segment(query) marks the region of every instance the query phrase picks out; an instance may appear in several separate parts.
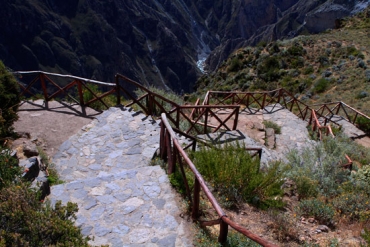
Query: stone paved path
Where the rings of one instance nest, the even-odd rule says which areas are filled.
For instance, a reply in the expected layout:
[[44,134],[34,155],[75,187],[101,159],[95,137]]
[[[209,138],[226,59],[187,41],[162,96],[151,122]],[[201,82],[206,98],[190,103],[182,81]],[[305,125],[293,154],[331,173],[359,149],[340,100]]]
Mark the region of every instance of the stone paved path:
[[180,216],[182,212],[178,205],[179,199],[172,189],[167,176],[162,168],[158,166],[151,166],[150,161],[159,145],[159,124],[150,118],[127,109],[111,108],[98,116],[92,123],[87,125],[77,134],[66,140],[52,159],[61,177],[66,183],[52,187],[50,199],[54,204],[56,200],[61,200],[65,203],[71,201],[77,203],[79,207],[76,224],[80,226],[84,235],[94,237],[91,243],[96,245],[107,244],[114,246],[192,246],[191,234],[189,232],[192,226]]

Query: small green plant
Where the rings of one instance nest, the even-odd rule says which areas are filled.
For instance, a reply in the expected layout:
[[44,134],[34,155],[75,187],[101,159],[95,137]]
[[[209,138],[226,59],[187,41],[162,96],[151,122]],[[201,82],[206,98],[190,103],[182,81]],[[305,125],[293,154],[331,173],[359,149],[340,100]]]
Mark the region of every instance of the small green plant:
[[50,185],[50,186],[64,183],[64,181],[59,178],[59,175],[56,169],[54,164],[50,163],[49,158],[45,152],[40,148],[38,147],[39,154],[41,161],[45,168],[48,172],[48,181]]
[[270,227],[275,237],[281,242],[287,241],[287,239],[292,240],[298,240],[298,232],[296,228],[295,229],[294,217],[291,216],[279,211],[272,210],[269,213],[273,223]]
[[306,199],[308,200],[304,200],[300,201],[298,208],[298,212],[303,216],[308,217],[313,217],[322,224],[329,225],[333,225],[334,213],[335,213],[333,208],[325,203],[317,199]]
[[274,129],[276,135],[277,134],[281,134],[281,127],[277,124],[274,122],[265,120],[266,121],[263,121],[264,126],[265,124],[265,128],[270,128]]
[[209,231],[208,230],[199,228],[199,229],[195,237],[193,244],[196,247],[219,247],[223,246],[228,247],[259,247],[260,245],[241,234],[232,230],[229,231],[228,237],[226,243],[222,244],[218,242],[217,237]]

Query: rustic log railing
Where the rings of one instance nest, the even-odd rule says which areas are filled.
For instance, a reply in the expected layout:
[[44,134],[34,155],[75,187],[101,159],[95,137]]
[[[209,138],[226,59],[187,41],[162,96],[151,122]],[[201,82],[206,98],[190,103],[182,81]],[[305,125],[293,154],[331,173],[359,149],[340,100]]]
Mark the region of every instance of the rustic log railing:
[[[220,243],[226,242],[228,233],[228,226],[229,226],[254,241],[263,246],[271,247],[278,246],[267,241],[246,229],[240,225],[229,219],[207,186],[202,176],[197,169],[186,153],[177,139],[175,133],[167,119],[166,114],[162,114],[161,130],[160,137],[160,154],[161,158],[167,161],[169,174],[174,173],[177,163],[184,181],[187,195],[191,204],[192,216],[193,220],[198,220],[199,216],[200,195],[201,189],[218,215],[218,219],[200,223],[204,226],[220,225],[220,229],[218,239]],[[192,196],[185,173],[185,164],[189,168],[194,175],[195,182],[194,183],[193,194]],[[195,141],[191,144],[194,150],[195,148]]]
[[[317,117],[324,120],[323,126],[326,126],[330,122],[336,125],[338,125],[337,121],[342,119],[356,125],[356,119],[360,116],[370,121],[370,117],[348,105],[342,102],[326,103],[314,105],[308,105],[295,98],[293,95],[284,89],[278,89],[273,91],[263,92],[234,92],[212,91],[208,91],[203,102],[203,106],[211,103],[216,105],[231,104],[245,105],[247,110],[252,113],[255,113],[260,110],[263,109],[268,112],[272,112],[278,110],[280,105],[281,106],[289,110],[303,120],[311,122],[312,114],[312,110],[314,110]],[[268,108],[265,106],[271,106]]]
[[325,133],[323,133],[327,136],[329,135],[334,138],[335,137],[332,130],[331,126],[329,125],[322,126],[319,121],[316,114],[316,111],[312,109],[311,112],[311,116],[308,124],[312,126],[312,130],[318,134],[319,140],[322,140],[323,135],[322,130],[325,130]]
[[[34,87],[41,88],[45,101],[49,101],[61,96],[66,96],[76,103],[82,106],[90,106],[95,102],[99,101],[104,107],[109,108],[103,99],[110,95],[115,97],[116,104],[121,105],[121,96],[130,101],[124,106],[129,107],[135,104],[139,106],[147,115],[158,116],[165,112],[173,127],[180,131],[185,135],[190,133],[201,134],[217,131],[221,129],[230,130],[235,130],[237,126],[239,110],[240,106],[233,105],[211,106],[200,106],[180,105],[158,94],[151,91],[137,82],[119,74],[115,75],[115,83],[110,83],[97,81],[70,75],[64,75],[39,71],[28,71],[26,72],[15,72],[14,74],[20,77],[33,76],[31,82],[26,85],[19,83],[22,90],[20,95],[26,95],[35,96],[31,89]],[[219,109],[230,109],[231,112],[224,121],[218,117],[216,111]],[[90,88],[89,84],[97,85],[107,91],[99,95]],[[84,91],[88,91],[92,96],[87,102],[84,98]],[[138,89],[144,94],[138,97],[132,92]],[[212,117],[217,122],[210,126],[207,120]],[[229,128],[226,122],[233,118],[233,126]],[[190,112],[196,112],[196,118],[188,117]]]
[[355,124],[359,116],[363,117],[369,120],[370,120],[370,117],[359,111],[350,106],[343,102],[331,102],[333,103],[328,103],[315,105],[311,105],[312,108],[317,107],[316,112],[323,116],[325,116],[331,120],[333,122],[337,121],[332,119],[335,116],[339,116],[340,118],[345,120],[353,124]]
[[[111,83],[103,82],[79,77],[70,75],[64,75],[39,71],[21,71],[19,72],[14,72],[14,75],[22,77],[36,75],[36,77],[29,83],[25,87],[23,84],[19,83],[21,90],[20,95],[24,95],[28,94],[31,96],[35,96],[31,89],[31,88],[39,83],[44,97],[45,101],[49,101],[58,97],[63,94],[68,97],[73,101],[78,104],[82,106],[88,106],[98,101],[102,104],[107,108],[108,108],[107,104],[102,99],[108,96],[116,94],[119,90],[119,85]],[[98,95],[90,89],[89,84],[93,84],[108,88],[108,91],[100,95]],[[84,90],[88,91],[94,97],[86,102],[84,99]],[[67,80],[70,81],[62,86],[54,80],[52,78]],[[120,97],[117,97],[117,104],[120,104]],[[75,87],[77,90],[72,92],[70,90]],[[76,99],[76,91],[78,99]]]

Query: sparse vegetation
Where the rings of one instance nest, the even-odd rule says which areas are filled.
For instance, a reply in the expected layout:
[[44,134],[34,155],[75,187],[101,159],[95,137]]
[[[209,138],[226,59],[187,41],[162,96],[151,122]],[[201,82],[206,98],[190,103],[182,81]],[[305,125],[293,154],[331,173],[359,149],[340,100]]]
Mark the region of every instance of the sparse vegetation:
[[281,127],[277,124],[276,123],[271,121],[265,121],[267,120],[263,121],[263,123],[265,126],[265,128],[270,128],[274,129],[275,134],[281,134]]
[[[342,101],[356,107],[355,102],[361,102],[361,109],[365,114],[370,115],[370,102],[366,93],[358,93],[369,91],[366,70],[369,66],[370,56],[370,45],[368,41],[369,29],[369,8],[365,11],[343,21],[341,29],[333,30],[317,35],[300,36],[290,40],[279,41],[267,43],[263,42],[256,47],[245,47],[238,50],[213,73],[203,76],[197,83],[197,94],[210,90],[221,90],[227,88],[234,90],[249,91],[273,90],[282,86],[293,94],[303,96],[305,103],[309,104],[333,101]],[[234,70],[230,70],[231,65],[236,63],[245,65]]]
[[12,126],[14,122],[18,119],[17,113],[18,106],[20,102],[19,89],[18,85],[13,75],[7,71],[4,64],[0,60],[0,121],[0,143],[4,142],[4,138],[12,134]]
[[235,205],[239,204],[243,202],[248,202],[262,208],[277,207],[283,206],[280,196],[282,195],[281,184],[282,186],[282,166],[279,162],[271,164],[269,168],[261,168],[258,159],[252,158],[243,145],[231,145],[227,144],[223,147],[213,148],[207,148],[203,147],[199,151],[191,153],[191,158],[199,171],[212,185],[217,193],[224,196],[225,201],[231,202]]

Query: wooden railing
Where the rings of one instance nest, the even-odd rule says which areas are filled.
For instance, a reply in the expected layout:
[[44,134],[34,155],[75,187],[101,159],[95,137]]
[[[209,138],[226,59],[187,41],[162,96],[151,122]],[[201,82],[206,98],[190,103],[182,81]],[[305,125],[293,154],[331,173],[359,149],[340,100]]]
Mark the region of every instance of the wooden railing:
[[314,105],[310,106],[313,108],[318,107],[315,111],[319,114],[328,118],[333,122],[332,117],[335,116],[339,116],[343,119],[353,124],[355,124],[358,117],[360,116],[365,118],[369,120],[370,122],[370,117],[359,111],[350,106],[343,102],[331,102],[333,103],[329,103]]
[[323,134],[323,130],[325,130],[324,134],[327,136],[329,135],[334,138],[335,137],[333,133],[332,129],[330,125],[321,125],[318,118],[317,119],[316,111],[312,109],[311,112],[311,117],[309,121],[309,125],[313,126],[312,127],[313,132],[317,132],[319,140],[322,140]]
[[[165,112],[173,127],[180,131],[185,135],[191,133],[195,135],[218,131],[220,129],[231,130],[235,130],[237,126],[239,110],[240,106],[233,105],[211,106],[202,106],[180,105],[158,94],[151,91],[137,82],[119,74],[115,75],[115,83],[102,82],[74,76],[70,75],[64,75],[39,71],[28,71],[24,72],[13,72],[20,80],[25,81],[25,77],[29,77],[29,83],[19,83],[22,90],[20,95],[35,96],[33,88],[41,91],[46,102],[59,97],[67,97],[76,103],[82,106],[91,106],[94,102],[99,102],[107,108],[109,107],[103,99],[108,96],[114,96],[117,105],[121,105],[121,95],[129,102],[124,106],[129,107],[135,104],[146,114],[159,117],[161,113]],[[217,109],[231,109],[230,113],[224,121],[217,116]],[[107,90],[99,95],[88,86],[92,85],[98,85],[100,90]],[[88,91],[92,96],[88,101],[84,101],[84,91]],[[138,97],[133,91],[141,90],[142,95]],[[225,123],[233,118],[233,123],[231,127]],[[211,118],[215,119],[213,125],[208,123],[208,119]],[[189,117],[190,112],[196,112],[196,117]]]
[[[326,126],[329,122],[339,127],[338,120],[345,120],[355,125],[358,115],[370,121],[370,117],[348,105],[342,102],[326,103],[314,105],[308,105],[295,98],[294,96],[284,89],[278,89],[273,91],[263,92],[232,92],[212,91],[208,91],[202,105],[213,104],[215,105],[232,104],[244,105],[249,113],[255,113],[260,110],[263,109],[268,112],[273,112],[283,107],[289,110],[303,120],[313,123],[312,118],[312,111],[314,110],[316,117],[323,120],[323,124],[320,126]],[[270,106],[267,109],[266,106]]]
[[[200,222],[202,226],[208,226],[219,225],[220,229],[218,239],[220,243],[226,242],[228,234],[228,228],[229,226],[254,241],[263,246],[271,247],[278,246],[267,241],[228,218],[227,216],[219,204],[206,184],[202,176],[197,169],[186,153],[177,139],[176,135],[169,122],[165,114],[162,114],[161,130],[160,137],[160,154],[161,158],[167,161],[169,174],[173,173],[177,165],[180,170],[185,186],[188,199],[191,203],[191,213],[193,220],[199,220],[200,193],[203,192],[217,214],[218,218],[214,220],[204,222]],[[194,183],[193,192],[192,194],[185,173],[185,165],[190,169],[194,176]],[[196,144],[194,140],[191,146],[195,149]]]
[[[118,95],[120,95],[116,93],[119,92],[119,85],[111,83],[97,81],[70,75],[64,75],[39,71],[22,71],[20,72],[14,72],[15,77],[16,76],[21,78],[25,76],[32,76],[36,75],[31,81],[31,82],[26,85],[19,83],[21,90],[20,95],[29,96],[35,96],[35,93],[31,89],[39,84],[39,88],[41,88],[44,98],[47,102],[63,95],[63,97],[67,97],[76,103],[82,106],[88,106],[98,101],[102,104],[108,109],[108,105],[102,99],[110,95]],[[94,91],[90,89],[89,84],[97,85],[101,87],[105,87],[108,91],[98,96]],[[94,97],[85,103],[83,90],[87,91]],[[56,82],[56,80],[61,80],[62,78],[64,82],[62,87],[60,83]],[[118,96],[117,99],[117,104],[120,104],[120,97]]]

